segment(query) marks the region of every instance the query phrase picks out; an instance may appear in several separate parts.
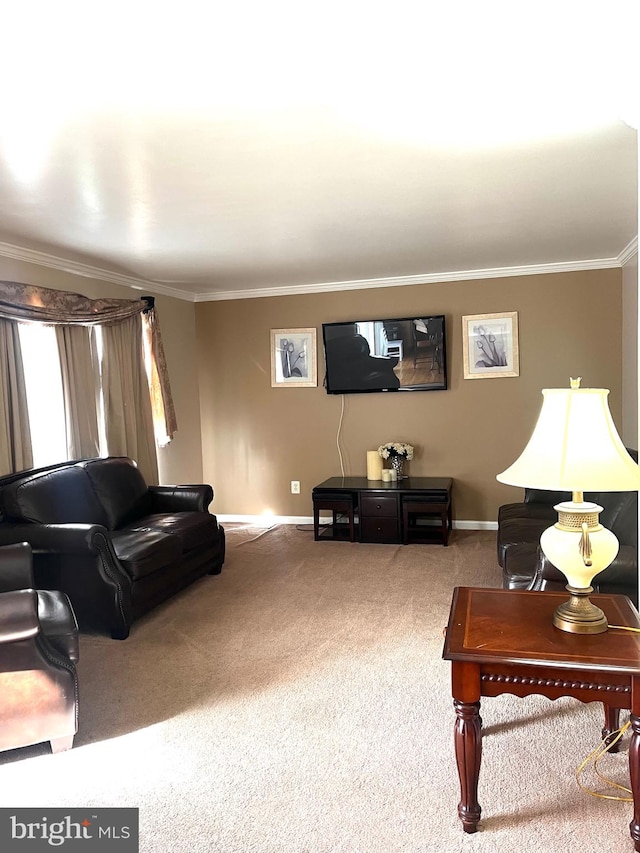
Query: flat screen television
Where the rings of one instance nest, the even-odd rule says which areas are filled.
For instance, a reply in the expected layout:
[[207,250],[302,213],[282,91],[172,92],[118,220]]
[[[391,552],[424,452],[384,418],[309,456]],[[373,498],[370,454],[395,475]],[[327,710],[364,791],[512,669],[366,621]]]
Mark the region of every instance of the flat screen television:
[[326,323],[322,325],[325,357],[325,386],[328,394],[375,392],[446,390],[447,386],[445,315],[432,315],[419,317]]

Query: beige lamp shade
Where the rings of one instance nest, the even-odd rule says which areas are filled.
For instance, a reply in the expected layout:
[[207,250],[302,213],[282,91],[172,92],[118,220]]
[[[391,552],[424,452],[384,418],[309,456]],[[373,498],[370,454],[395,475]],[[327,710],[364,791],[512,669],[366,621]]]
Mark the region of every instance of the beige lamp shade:
[[506,484],[534,488],[575,492],[588,491],[634,491],[640,489],[640,468],[630,456],[618,434],[609,410],[607,389],[584,389],[574,387],[567,389],[544,389],[542,409],[530,440],[519,458],[508,468],[497,476],[497,480]]

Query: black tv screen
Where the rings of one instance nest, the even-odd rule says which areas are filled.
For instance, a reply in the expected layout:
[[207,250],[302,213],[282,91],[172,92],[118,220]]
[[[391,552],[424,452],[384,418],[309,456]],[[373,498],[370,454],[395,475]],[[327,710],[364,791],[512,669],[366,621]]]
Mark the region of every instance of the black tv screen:
[[334,394],[385,391],[408,391],[445,390],[447,385],[445,320],[444,314],[407,318],[341,322],[322,324],[325,356],[325,385],[327,393]]

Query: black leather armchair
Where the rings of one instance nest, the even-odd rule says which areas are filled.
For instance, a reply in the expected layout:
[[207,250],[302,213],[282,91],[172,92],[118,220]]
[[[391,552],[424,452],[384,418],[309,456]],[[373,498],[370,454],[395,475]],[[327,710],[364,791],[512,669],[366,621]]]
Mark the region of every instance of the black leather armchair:
[[50,740],[52,752],[58,752],[71,748],[78,723],[78,685],[75,664],[79,657],[78,629],[74,613],[67,596],[58,591],[34,589],[31,548],[26,542],[0,547],[0,751],[14,749]]

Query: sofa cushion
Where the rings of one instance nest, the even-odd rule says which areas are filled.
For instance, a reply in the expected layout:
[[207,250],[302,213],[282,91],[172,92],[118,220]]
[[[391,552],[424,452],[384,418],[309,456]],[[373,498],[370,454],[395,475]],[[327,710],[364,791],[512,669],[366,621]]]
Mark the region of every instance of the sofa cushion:
[[22,519],[41,524],[78,523],[107,525],[107,517],[96,496],[87,474],[77,466],[70,466],[34,475],[12,482],[3,489],[2,496],[4,515],[13,519]]
[[107,518],[106,526],[110,530],[115,530],[124,526],[129,522],[146,514],[150,511],[151,500],[145,480],[133,461],[125,457],[107,457],[109,458],[94,459],[79,463],[78,467],[85,471]]
[[133,580],[137,580],[164,568],[179,563],[182,551],[182,544],[178,536],[172,536],[157,530],[145,529],[114,531],[111,535],[112,544],[117,557]]
[[219,534],[215,516],[200,512],[180,512],[178,513],[164,513],[148,515],[126,526],[127,530],[151,529],[178,536],[181,541],[181,547],[186,552],[199,548],[216,540]]

